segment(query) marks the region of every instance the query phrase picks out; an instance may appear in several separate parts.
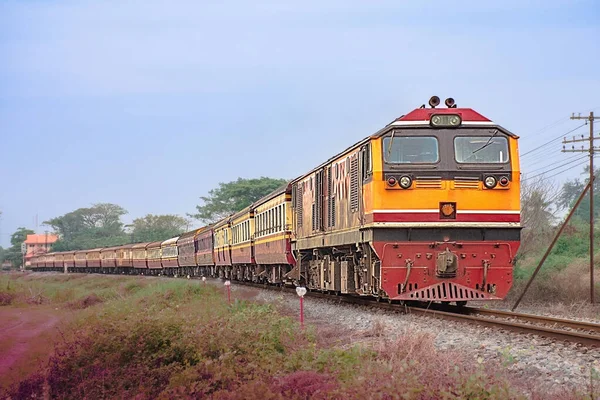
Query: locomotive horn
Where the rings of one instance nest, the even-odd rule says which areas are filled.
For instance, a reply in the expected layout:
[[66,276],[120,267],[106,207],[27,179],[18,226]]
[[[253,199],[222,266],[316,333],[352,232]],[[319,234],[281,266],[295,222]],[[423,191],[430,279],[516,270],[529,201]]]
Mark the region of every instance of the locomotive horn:
[[456,108],[456,104],[454,99],[450,97],[445,100],[445,105],[449,108]]
[[437,96],[432,96],[429,101],[429,105],[433,108],[434,108],[440,104],[440,98]]

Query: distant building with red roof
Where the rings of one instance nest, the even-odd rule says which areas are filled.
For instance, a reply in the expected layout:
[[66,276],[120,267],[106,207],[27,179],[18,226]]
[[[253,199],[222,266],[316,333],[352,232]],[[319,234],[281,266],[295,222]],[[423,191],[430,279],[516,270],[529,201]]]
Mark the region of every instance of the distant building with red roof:
[[58,236],[54,234],[28,234],[26,239],[23,243],[26,245],[25,264],[28,265],[29,260],[34,256],[46,253],[51,251],[52,245],[58,240]]

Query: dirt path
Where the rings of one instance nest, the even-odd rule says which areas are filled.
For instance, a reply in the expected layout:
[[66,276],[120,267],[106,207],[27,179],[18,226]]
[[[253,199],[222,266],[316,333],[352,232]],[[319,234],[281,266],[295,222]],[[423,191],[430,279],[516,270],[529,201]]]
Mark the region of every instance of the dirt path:
[[53,340],[58,334],[57,324],[63,319],[63,314],[51,307],[36,306],[30,307],[16,308],[12,307],[0,308],[0,358],[0,376],[2,376],[0,387],[5,387],[25,377],[28,373],[32,372],[45,360],[52,350],[53,346]]

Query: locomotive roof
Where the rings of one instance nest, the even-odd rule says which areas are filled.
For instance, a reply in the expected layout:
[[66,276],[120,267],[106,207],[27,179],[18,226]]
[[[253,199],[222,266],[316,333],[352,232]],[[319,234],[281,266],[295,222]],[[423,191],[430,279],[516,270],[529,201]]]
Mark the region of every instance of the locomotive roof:
[[430,124],[431,116],[436,114],[459,115],[462,121],[461,127],[474,127],[485,126],[497,128],[511,137],[518,138],[518,136],[503,128],[481,114],[470,108],[418,108],[405,115],[398,118],[376,133],[374,136],[379,137],[389,130],[389,127],[398,126],[414,126],[416,127]]
[[[428,108],[420,107],[396,119],[378,131],[354,144],[337,154],[331,157],[316,167],[294,179],[290,183],[295,182],[307,176],[329,164],[350,151],[367,143],[372,139],[381,137],[395,128],[400,126],[407,127],[422,128],[430,124],[430,119],[433,114],[457,114],[461,116],[462,122],[462,127],[490,127],[498,129],[503,133],[518,140],[518,136],[503,128],[476,111],[470,108]],[[452,130],[457,128],[448,128]]]

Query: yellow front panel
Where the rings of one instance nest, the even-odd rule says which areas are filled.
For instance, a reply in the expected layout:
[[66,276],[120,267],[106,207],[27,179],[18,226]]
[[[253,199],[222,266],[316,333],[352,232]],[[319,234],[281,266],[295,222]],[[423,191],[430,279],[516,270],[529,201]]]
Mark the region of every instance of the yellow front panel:
[[396,185],[392,190],[383,179],[382,165],[381,138],[372,139],[373,180],[363,186],[365,214],[371,213],[375,210],[424,210],[428,209],[435,210],[439,209],[439,202],[457,202],[457,210],[496,210],[503,211],[507,210],[514,211],[520,211],[520,172],[518,155],[517,140],[509,137],[512,175],[508,187],[504,188],[498,186],[493,189],[484,188],[482,181],[476,184],[477,188],[461,188],[452,180],[442,180],[439,188],[418,188],[417,181],[408,189],[402,189]]

